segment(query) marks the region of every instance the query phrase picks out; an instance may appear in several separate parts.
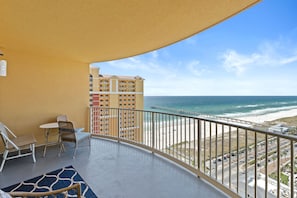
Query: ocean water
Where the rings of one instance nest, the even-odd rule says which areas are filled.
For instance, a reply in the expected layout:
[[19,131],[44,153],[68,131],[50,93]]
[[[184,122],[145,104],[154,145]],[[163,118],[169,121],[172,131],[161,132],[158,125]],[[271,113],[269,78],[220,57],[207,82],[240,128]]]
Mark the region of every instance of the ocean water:
[[297,96],[144,96],[144,109],[163,112],[167,112],[171,113],[175,111],[181,111],[196,112],[202,114],[214,115],[218,116],[231,117],[238,117],[251,116],[262,115],[286,110],[295,109],[297,108]]

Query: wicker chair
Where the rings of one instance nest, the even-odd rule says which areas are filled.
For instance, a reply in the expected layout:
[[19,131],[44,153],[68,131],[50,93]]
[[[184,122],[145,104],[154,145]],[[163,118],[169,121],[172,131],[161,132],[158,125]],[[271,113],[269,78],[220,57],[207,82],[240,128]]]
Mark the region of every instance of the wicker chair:
[[59,129],[59,140],[60,146],[59,157],[63,149],[64,151],[65,149],[63,142],[70,142],[75,143],[75,150],[73,156],[73,158],[75,158],[77,147],[78,149],[78,144],[83,141],[88,139],[89,143],[89,147],[90,145],[90,138],[91,136],[89,132],[86,132],[76,131],[73,126],[73,123],[69,121],[58,121]]
[[[36,162],[35,153],[35,146],[36,140],[34,136],[32,135],[25,135],[17,137],[9,128],[2,123],[0,121],[0,131],[1,135],[5,148],[3,155],[3,159],[0,168],[0,172],[2,172],[6,160],[8,160],[26,156],[32,155],[33,160],[34,164]],[[11,156],[7,156],[10,152],[14,155]]]
[[[81,187],[79,183],[76,183],[71,186],[59,189],[53,191],[41,192],[9,192],[8,194],[12,197],[22,198],[33,197],[39,198],[40,197],[62,197],[60,196],[67,198],[65,197],[69,197],[69,191],[75,192],[75,197],[79,198],[83,197],[81,195]],[[73,197],[73,193],[71,196]]]

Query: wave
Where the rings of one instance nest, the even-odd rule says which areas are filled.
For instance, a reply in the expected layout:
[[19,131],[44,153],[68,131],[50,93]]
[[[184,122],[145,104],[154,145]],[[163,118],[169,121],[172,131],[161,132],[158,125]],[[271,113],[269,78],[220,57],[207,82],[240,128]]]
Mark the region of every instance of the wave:
[[241,105],[235,107],[237,108],[247,108],[256,107],[265,106],[265,104],[251,104],[247,105]]
[[275,102],[271,104],[274,105],[294,105],[295,104],[296,106],[297,102],[297,101],[289,101],[287,102]]
[[276,102],[264,104],[254,104],[240,105],[236,106],[237,109],[246,108],[254,108],[258,107],[271,106],[277,106],[282,105],[280,106],[289,105],[297,105],[297,101],[290,101],[288,102]]
[[269,108],[253,110],[248,112],[241,112],[227,113],[219,115],[217,116],[228,117],[234,117],[234,118],[238,117],[255,116],[267,114],[272,113],[283,111],[294,109],[297,109],[297,106],[291,106],[287,107],[281,107]]

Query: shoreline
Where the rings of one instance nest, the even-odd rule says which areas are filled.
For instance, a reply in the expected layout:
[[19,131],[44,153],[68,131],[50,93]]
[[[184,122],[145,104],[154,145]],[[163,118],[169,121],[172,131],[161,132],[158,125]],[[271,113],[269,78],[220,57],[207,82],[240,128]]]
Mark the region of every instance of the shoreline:
[[[194,134],[197,128],[197,124],[191,123],[184,121],[173,122],[167,121],[162,121],[158,126],[157,132],[155,137],[157,142],[156,146],[161,149],[167,148],[169,144],[170,145],[174,145],[182,142],[190,142],[196,139],[197,135]],[[263,115],[253,116],[240,117],[236,118],[242,120],[260,124],[267,122],[279,121],[283,122],[285,119],[290,117],[294,124],[297,123],[297,107],[296,109],[286,110]],[[223,128],[220,124],[217,128],[215,126],[211,127],[211,125],[207,120],[206,124],[201,126],[201,138],[207,138],[212,137],[216,135],[221,135],[223,131],[227,132],[231,129],[227,126]],[[145,142],[150,142],[151,138],[150,133],[144,133]]]
[[278,120],[284,118],[297,116],[297,108],[295,109],[293,109],[276,112],[262,115],[250,116],[241,117],[237,117],[237,119],[239,119],[252,122],[261,124],[265,122],[269,122]]

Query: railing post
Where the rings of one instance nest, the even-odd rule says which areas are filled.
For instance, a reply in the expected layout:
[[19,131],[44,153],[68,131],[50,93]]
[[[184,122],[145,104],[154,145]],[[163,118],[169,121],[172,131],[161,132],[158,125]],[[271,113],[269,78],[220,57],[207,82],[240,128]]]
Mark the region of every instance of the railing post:
[[93,111],[92,106],[90,106],[89,109],[89,130],[92,135],[93,131],[93,123],[92,125],[93,122],[92,109]]
[[120,141],[120,110],[121,109],[117,108],[117,115],[118,119],[117,128],[117,137],[119,143]]
[[291,171],[290,183],[291,181],[290,185],[291,189],[290,193],[291,197],[295,197],[294,188],[295,181],[294,180],[294,165],[295,160],[294,157],[295,159],[294,155],[295,157],[294,152],[294,145],[293,140],[290,140],[290,150],[291,148],[290,152],[291,156],[290,157],[291,165],[291,169],[290,173]]
[[268,165],[269,167],[268,160],[269,156],[268,155],[268,136],[266,132],[265,137],[265,198],[269,197],[268,196]]
[[152,119],[151,117],[152,121],[152,151],[154,154],[155,146],[155,118],[154,120],[155,115],[154,114],[156,113],[152,112]]
[[198,119],[198,138],[197,136],[198,140],[198,146],[197,144],[198,148],[198,154],[197,158],[198,162],[198,171],[200,174],[201,170],[201,155],[200,157],[201,153],[201,121],[202,120]]
[[280,166],[281,162],[280,149],[280,137],[277,137],[277,197],[280,197],[280,177],[281,175],[280,170],[281,172],[280,168],[281,170]]
[[254,191],[254,197],[257,197],[257,192],[258,184],[257,186],[258,182],[257,180],[258,176],[257,169],[258,164],[257,155],[257,142],[258,144],[257,138],[257,134],[255,131],[254,136],[254,143],[255,141],[254,148],[254,152],[255,160],[254,164],[255,162],[254,167],[254,186],[255,184]]

